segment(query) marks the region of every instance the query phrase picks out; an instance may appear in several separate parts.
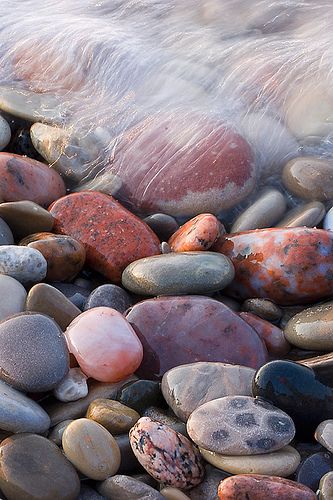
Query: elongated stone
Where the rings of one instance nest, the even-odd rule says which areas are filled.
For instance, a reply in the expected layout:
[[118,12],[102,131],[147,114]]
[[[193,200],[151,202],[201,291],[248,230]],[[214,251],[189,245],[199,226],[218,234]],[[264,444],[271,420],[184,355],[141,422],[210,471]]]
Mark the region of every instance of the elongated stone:
[[149,500],[165,500],[165,497],[155,489],[148,485],[131,477],[118,474],[103,481],[98,487],[98,491],[106,498],[115,498],[118,500],[138,500],[142,499]]
[[325,159],[321,159],[318,157],[298,157],[295,159],[291,160],[285,165],[282,176],[283,182],[289,191],[303,199],[318,201],[325,201],[333,198],[333,191],[331,182],[333,174],[333,163]]
[[23,201],[9,202],[0,204],[0,217],[5,220],[10,227],[13,233],[18,240],[26,236],[34,233],[51,231],[53,226],[53,217],[48,211],[32,201],[25,200]]
[[[320,202],[314,201],[297,207],[293,209],[286,213],[282,220],[275,227],[299,227],[303,226],[312,227],[316,227],[321,221],[325,215],[325,206]],[[326,228],[324,222],[324,229],[328,229]]]
[[208,250],[212,246],[219,236],[225,233],[225,228],[213,214],[200,214],[183,225],[172,235],[168,242],[172,251],[177,252],[200,251]]

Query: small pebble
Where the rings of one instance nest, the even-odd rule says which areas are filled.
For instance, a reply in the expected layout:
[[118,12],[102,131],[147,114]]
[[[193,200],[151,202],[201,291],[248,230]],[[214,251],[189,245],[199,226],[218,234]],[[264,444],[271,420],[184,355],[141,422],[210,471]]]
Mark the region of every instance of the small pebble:
[[9,143],[11,139],[11,130],[9,125],[5,118],[0,115],[0,151],[4,150]]
[[279,320],[282,316],[282,312],[280,308],[275,304],[271,301],[266,299],[260,298],[255,298],[253,299],[248,299],[243,302],[242,307],[242,311],[252,313],[260,317],[265,320],[274,322]]
[[190,500],[190,498],[181,491],[178,489],[170,487],[164,487],[160,492],[163,497],[167,500]]
[[177,222],[172,216],[166,214],[158,213],[149,216],[143,219],[143,220],[157,235],[161,241],[168,241],[171,236],[180,228]]
[[88,393],[87,378],[82,372],[79,368],[71,368],[67,374],[57,386],[53,391],[54,396],[59,400],[65,402],[75,401],[82,398],[86,397]]
[[140,417],[139,413],[117,401],[106,399],[96,399],[90,404],[85,417],[95,421],[104,427],[113,435],[127,433]]
[[46,277],[47,271],[47,262],[41,252],[33,248],[21,247],[10,245],[0,246],[0,273],[11,277],[22,283],[37,282],[41,281]]
[[333,420],[326,420],[322,422],[321,422],[317,428],[315,432],[315,438],[321,445],[325,447],[328,451],[333,452]]
[[14,243],[14,239],[13,234],[10,228],[6,222],[1,217],[0,220],[0,245],[13,245]]
[[21,239],[34,233],[51,231],[53,227],[53,217],[48,211],[32,201],[25,200],[23,201],[15,201],[0,204],[0,217],[5,220],[10,227],[16,239]]
[[187,222],[176,231],[171,237],[168,242],[172,251],[177,252],[201,251],[208,250],[213,245],[220,235],[225,234],[225,228],[213,214],[200,214]]
[[21,283],[15,279],[9,276],[4,275],[0,275],[0,294],[1,298],[0,305],[0,321],[1,321],[17,313],[23,312],[27,295],[27,293],[25,289]]
[[106,499],[129,500],[163,500],[165,497],[155,489],[148,485],[129,476],[123,475],[115,475],[107,479],[98,485],[98,490]]
[[91,309],[95,307],[110,307],[120,312],[120,313],[124,313],[132,304],[132,300],[129,294],[125,290],[120,287],[116,285],[110,284],[106,284],[98,287],[93,290],[87,299],[84,308],[86,310]]
[[[278,227],[299,227],[303,226],[312,227],[316,227],[322,220],[325,216],[325,206],[320,202],[315,201],[299,206],[295,207],[285,214],[284,218],[275,226]],[[328,229],[325,226],[325,220],[324,223],[324,229]]]
[[54,426],[50,431],[49,436],[48,434],[48,439],[55,443],[57,446],[61,447],[62,443],[62,439],[63,433],[67,426],[73,421],[72,419],[68,419],[61,422]]
[[325,474],[322,477],[319,484],[319,500],[332,500],[333,496],[333,471],[332,471]]
[[328,160],[310,156],[298,157],[288,162],[283,169],[282,179],[284,184],[289,191],[299,197],[306,200],[321,201],[325,201],[333,199],[333,189],[332,185],[333,167],[333,163]]
[[243,319],[255,330],[265,343],[268,353],[273,356],[279,356],[283,357],[291,350],[291,346],[288,341],[287,341],[283,331],[279,328],[271,323],[249,312],[241,312],[239,316]]
[[304,460],[303,460],[297,472],[296,477],[297,482],[303,484],[311,489],[316,492],[319,486],[320,480],[324,474],[333,470],[333,455],[328,452],[319,452],[309,456]]

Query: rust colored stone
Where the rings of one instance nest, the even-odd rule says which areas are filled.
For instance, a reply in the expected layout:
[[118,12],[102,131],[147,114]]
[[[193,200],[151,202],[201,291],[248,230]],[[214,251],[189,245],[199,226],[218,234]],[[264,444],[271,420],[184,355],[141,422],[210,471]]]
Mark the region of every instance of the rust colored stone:
[[178,229],[171,237],[168,242],[172,251],[176,252],[199,251],[208,250],[222,234],[226,232],[224,227],[214,215],[210,214],[200,214],[190,220]]
[[283,356],[289,352],[291,348],[291,346],[284,336],[284,333],[281,329],[256,315],[249,312],[241,312],[240,315],[258,334],[261,337],[265,344],[269,353],[273,356]]

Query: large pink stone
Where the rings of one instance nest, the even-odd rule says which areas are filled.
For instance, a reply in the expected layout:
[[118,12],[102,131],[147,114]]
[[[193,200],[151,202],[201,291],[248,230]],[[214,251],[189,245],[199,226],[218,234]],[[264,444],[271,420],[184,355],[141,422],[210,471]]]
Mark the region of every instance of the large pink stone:
[[200,361],[216,361],[242,365],[257,368],[266,363],[268,356],[264,343],[255,331],[234,312],[222,303],[207,297],[197,296],[177,296],[145,300],[135,305],[127,314],[127,318],[134,328],[143,345],[144,351],[143,361],[138,372],[140,376],[150,379],[160,378],[167,370],[180,365]]
[[116,382],[124,379],[133,373],[139,366],[141,362],[143,354],[142,346],[132,327],[120,313],[112,308],[104,307],[99,307],[88,310],[76,317],[68,327],[65,334],[70,352],[74,355],[82,370],[88,376],[102,382]]

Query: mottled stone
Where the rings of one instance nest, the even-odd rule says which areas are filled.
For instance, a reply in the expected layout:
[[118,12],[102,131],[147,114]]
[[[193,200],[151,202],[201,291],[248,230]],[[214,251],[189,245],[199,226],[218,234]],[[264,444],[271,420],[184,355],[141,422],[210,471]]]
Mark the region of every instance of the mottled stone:
[[300,455],[294,447],[286,446],[278,450],[270,453],[256,455],[242,456],[237,455],[233,456],[220,454],[200,448],[200,452],[206,461],[224,471],[234,474],[260,474],[277,476],[282,477],[289,477],[295,472],[300,463],[301,459]]
[[224,227],[214,215],[210,214],[200,214],[187,222],[176,231],[171,237],[168,242],[172,251],[177,252],[200,251],[208,250],[215,242],[218,238],[220,236],[226,232]]
[[0,273],[11,277],[22,283],[37,282],[42,280],[45,278],[47,271],[47,263],[43,255],[37,250],[32,248],[20,247],[12,245],[4,245],[0,247]]
[[196,293],[197,294],[203,294],[213,292],[224,288],[234,279],[234,269],[229,259],[224,256],[211,252],[185,252],[181,253],[173,253],[144,258],[131,263],[124,271],[122,275],[122,283],[125,288],[138,295],[175,295]]
[[[116,473],[120,464],[120,450],[115,440],[109,432],[101,425],[89,419],[82,418],[71,422],[66,428],[62,437],[62,446],[66,456],[81,473],[92,479],[102,481]],[[82,443],[86,443],[85,447]]]
[[41,314],[27,313],[22,313],[0,323],[0,378],[19,390],[30,392],[44,392],[52,389],[61,381],[68,371],[69,367],[69,357],[64,336],[56,323],[50,318]]
[[[320,202],[314,201],[294,208],[287,212],[284,217],[275,227],[299,227],[303,226],[312,227],[316,227],[321,221],[325,215],[325,206]],[[324,224],[324,229],[328,229],[325,226]]]
[[42,495],[43,500],[77,500],[80,488],[80,482],[77,474],[73,466],[64,456],[57,446],[46,438],[33,434],[18,434],[5,439],[0,445],[0,488],[9,500],[40,500]]
[[83,192],[71,194],[57,201],[49,209],[55,220],[54,232],[69,235],[81,242],[85,246],[87,254],[87,265],[99,272],[111,281],[120,282],[122,272],[129,263],[144,257],[159,254],[159,241],[157,237],[147,225],[123,207],[110,196],[96,192]]
[[116,382],[124,379],[136,371],[142,361],[143,351],[142,345],[135,332],[128,322],[119,312],[107,307],[99,307],[87,311],[78,316],[68,327],[65,333],[69,350],[74,355],[82,370],[87,376],[103,382]]
[[48,211],[32,201],[25,200],[23,201],[15,201],[0,204],[0,217],[5,220],[10,227],[16,239],[20,239],[26,236],[34,233],[51,231],[53,227],[53,217]]
[[284,356],[290,351],[291,347],[285,336],[283,331],[279,328],[271,323],[259,317],[254,314],[247,312],[241,312],[240,317],[246,321],[257,333],[261,337],[265,344],[267,349],[268,353],[273,356]]
[[82,398],[86,397],[88,393],[87,378],[79,368],[71,368],[67,374],[62,380],[56,387],[53,392],[54,396],[59,400],[64,402],[75,401]]
[[73,421],[72,419],[68,419],[61,422],[54,426],[51,430],[48,436],[48,439],[55,443],[57,446],[61,447],[62,443],[62,437],[65,430],[68,425]]
[[0,151],[2,151],[7,146],[10,141],[11,137],[11,131],[10,127],[8,123],[4,117],[0,115]]
[[214,361],[240,364],[256,368],[264,364],[267,359],[267,352],[263,342],[254,330],[236,314],[223,304],[207,297],[187,296],[185,297],[170,297],[146,300],[135,305],[128,313],[126,317],[133,326],[143,345],[144,351],[144,357],[138,373],[145,378],[159,378],[168,370],[179,365],[201,361]]
[[188,437],[186,428],[186,424],[176,417],[171,411],[163,410],[159,408],[151,406],[146,409],[142,412],[142,416],[147,417],[155,421],[166,425],[177,432],[182,434],[187,437]]
[[168,404],[177,416],[186,422],[192,412],[197,408],[203,404],[214,399],[234,395],[240,395],[251,396],[252,380],[255,373],[253,369],[243,366],[224,363],[202,362],[197,362],[175,367],[168,371],[163,375],[161,387],[164,397]]
[[148,485],[131,477],[124,475],[115,475],[107,479],[98,485],[98,490],[106,499],[129,500],[140,500],[138,499],[147,500],[162,500],[166,498],[156,490]]
[[46,207],[55,200],[65,195],[65,186],[63,181],[57,172],[40,162],[26,157],[10,153],[1,152],[0,155],[0,174],[2,180],[0,190],[0,200],[7,202],[29,200],[34,202],[44,207]]
[[14,238],[11,230],[7,223],[1,218],[0,219],[0,245],[13,245],[14,243]]
[[333,472],[329,472],[323,475],[321,479],[319,485],[319,500],[332,500],[333,496]]
[[242,311],[252,313],[260,317],[265,320],[274,322],[279,320],[282,315],[282,310],[275,304],[271,301],[266,299],[258,298],[254,298],[252,299],[248,299],[243,302],[242,307]]
[[324,201],[333,199],[333,190],[332,186],[333,172],[333,163],[326,159],[321,159],[317,157],[307,156],[302,157],[298,157],[288,162],[283,169],[282,178],[284,184],[290,192],[303,199],[317,201]]
[[184,489],[188,489],[195,486],[201,482],[203,478],[204,472],[200,454],[187,438],[171,429],[167,426],[153,421],[147,417],[141,417],[130,432],[130,441],[133,451],[141,465],[158,481],[168,485]]
[[313,302],[331,295],[332,291],[333,259],[333,233],[319,229],[305,228],[272,228],[222,236],[213,248],[231,258],[235,268],[235,278],[226,291],[234,297],[243,299],[255,297],[267,298],[279,304],[287,305],[297,303]]
[[315,438],[321,445],[325,447],[328,451],[333,452],[333,420],[326,420],[322,422],[321,422],[317,428],[315,432]]
[[309,456],[302,462],[297,472],[296,477],[296,481],[307,486],[315,492],[316,492],[319,486],[319,482],[323,475],[329,472],[333,471],[333,455],[328,452],[320,452]]
[[116,285],[110,284],[106,284],[100,286],[93,290],[87,299],[84,308],[86,310],[96,307],[110,307],[120,312],[120,313],[124,313],[132,304],[132,300],[129,294],[125,290],[120,287]]
[[0,294],[1,298],[0,305],[0,321],[1,321],[15,314],[23,311],[27,295],[26,290],[20,282],[9,276],[4,275],[0,275]]
[[124,404],[134,409],[141,414],[148,408],[152,406],[156,406],[158,407],[163,406],[164,402],[159,382],[148,380],[138,380],[124,387],[121,391],[119,397],[119,401]]
[[165,214],[161,213],[157,213],[147,217],[143,219],[146,224],[155,232],[161,241],[168,241],[171,236],[180,228],[176,220],[172,216]]
[[140,417],[139,413],[117,401],[106,399],[96,399],[90,404],[85,417],[98,423],[107,429],[112,435],[125,433],[129,431],[131,427],[135,424]]
[[45,283],[39,283],[31,288],[28,294],[25,307],[27,311],[33,311],[45,314],[53,318],[63,331],[67,328],[67,327],[81,312],[78,308],[67,299],[64,294],[54,287]]
[[218,489],[218,496],[220,500],[232,500],[244,498],[248,500],[265,500],[269,499],[290,500],[316,500],[316,495],[307,487],[290,480],[274,476],[270,476],[254,474],[248,474],[244,475],[237,475],[226,479],[221,482]]

